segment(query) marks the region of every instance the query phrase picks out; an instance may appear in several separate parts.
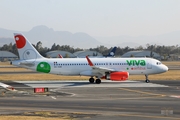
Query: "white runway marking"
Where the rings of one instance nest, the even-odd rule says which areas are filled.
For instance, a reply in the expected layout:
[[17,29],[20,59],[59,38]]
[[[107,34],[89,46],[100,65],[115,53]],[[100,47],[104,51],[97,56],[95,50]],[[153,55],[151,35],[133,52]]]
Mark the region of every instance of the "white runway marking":
[[169,97],[180,98],[180,96],[172,95]]
[[142,81],[134,81],[128,80],[126,81],[121,82],[113,81],[102,81],[102,83],[100,84],[91,84],[87,81],[14,81],[16,82],[24,84],[29,86],[33,88],[40,87],[57,88],[74,87],[170,87],[168,86],[159,84],[149,83],[145,83],[144,81],[140,82]]
[[56,97],[52,96],[50,97],[53,99],[58,99]]

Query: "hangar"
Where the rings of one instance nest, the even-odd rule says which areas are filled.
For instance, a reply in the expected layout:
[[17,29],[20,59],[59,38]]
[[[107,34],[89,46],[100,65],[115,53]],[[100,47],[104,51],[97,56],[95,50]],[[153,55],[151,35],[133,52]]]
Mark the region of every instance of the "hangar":
[[0,61],[10,61],[16,59],[18,59],[18,56],[13,53],[12,53],[8,51],[0,51]]
[[59,54],[64,58],[73,58],[77,57],[73,54],[69,52],[65,51],[50,51],[46,53],[46,57],[55,58],[59,58]]
[[86,56],[93,57],[102,57],[104,56],[100,53],[96,51],[92,51],[87,50],[83,51],[78,51],[74,53],[73,54],[77,57],[81,58],[85,58]]
[[156,52],[146,51],[130,51],[126,53],[121,56],[122,57],[151,57],[151,56],[156,59],[161,60],[162,57],[157,53]]

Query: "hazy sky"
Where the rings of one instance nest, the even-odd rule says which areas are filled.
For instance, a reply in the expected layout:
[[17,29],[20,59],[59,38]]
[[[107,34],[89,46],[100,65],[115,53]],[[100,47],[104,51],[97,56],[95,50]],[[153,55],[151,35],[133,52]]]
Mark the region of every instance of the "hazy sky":
[[92,36],[114,36],[127,35],[131,36],[152,35],[157,35],[174,31],[180,31],[180,0],[0,0],[0,28],[10,29],[11,30],[28,31],[35,26],[40,25],[45,25],[50,28],[52,28],[56,31],[68,31],[73,33],[78,32],[84,32]]

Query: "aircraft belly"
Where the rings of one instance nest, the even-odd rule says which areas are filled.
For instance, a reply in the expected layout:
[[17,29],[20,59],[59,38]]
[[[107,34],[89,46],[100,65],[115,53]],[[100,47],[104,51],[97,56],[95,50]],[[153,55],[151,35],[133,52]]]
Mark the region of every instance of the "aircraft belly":
[[141,75],[142,74],[146,74],[146,71],[144,70],[138,70],[134,71],[136,70],[133,70],[129,71],[129,74],[132,75],[139,75],[137,74]]
[[65,68],[60,68],[54,69],[50,72],[53,74],[66,75],[80,75],[80,72],[85,70],[81,68],[80,69],[72,68],[68,67],[70,68],[67,67]]
[[91,76],[92,75],[92,71],[90,70],[86,71],[84,71],[80,72],[80,75],[87,76]]

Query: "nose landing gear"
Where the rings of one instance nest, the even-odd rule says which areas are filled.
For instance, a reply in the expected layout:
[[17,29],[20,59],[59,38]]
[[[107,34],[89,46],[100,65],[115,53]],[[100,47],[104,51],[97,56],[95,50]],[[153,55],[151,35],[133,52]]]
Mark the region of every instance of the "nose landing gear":
[[148,79],[148,75],[147,74],[145,75],[146,79],[145,82],[148,83],[151,81]]

